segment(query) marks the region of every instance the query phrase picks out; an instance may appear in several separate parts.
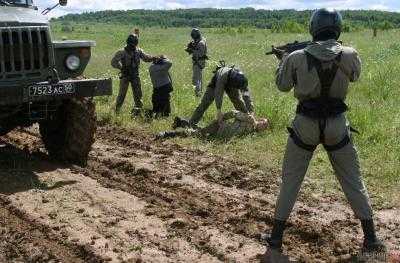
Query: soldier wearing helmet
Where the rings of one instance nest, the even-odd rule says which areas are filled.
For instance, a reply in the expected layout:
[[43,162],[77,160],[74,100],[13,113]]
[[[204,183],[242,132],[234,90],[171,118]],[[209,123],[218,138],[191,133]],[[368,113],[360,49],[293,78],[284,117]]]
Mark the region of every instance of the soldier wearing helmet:
[[350,83],[358,80],[361,73],[361,62],[356,50],[350,47],[343,46],[338,40],[341,34],[342,26],[342,18],[339,12],[321,9],[313,13],[310,24],[310,32],[313,38],[313,43],[304,49],[288,54],[277,53],[277,57],[281,60],[276,75],[276,82],[278,89],[284,92],[288,92],[294,89],[294,95],[298,101],[297,113],[289,130],[290,136],[288,140],[283,166],[282,184],[276,206],[274,224],[271,235],[265,236],[270,249],[281,249],[285,223],[291,213],[314,151],[319,144],[323,145],[328,154],[337,178],[357,218],[360,219],[364,235],[363,252],[385,251],[385,246],[376,236],[368,194],[362,179],[357,151],[351,139],[351,129],[347,118],[345,114],[348,108],[345,102]]
[[203,70],[205,67],[205,63],[208,58],[207,55],[207,46],[206,41],[203,37],[199,29],[193,28],[191,32],[191,36],[192,40],[187,46],[186,51],[190,55],[192,56],[193,68],[192,84],[195,88],[195,92],[196,96],[200,97],[202,92],[202,86]]
[[196,126],[203,116],[205,112],[215,100],[217,111],[217,119],[221,125],[223,121],[222,105],[224,94],[226,93],[237,111],[245,113],[253,113],[254,109],[248,86],[248,82],[247,78],[242,71],[234,67],[221,66],[217,68],[212,79],[203,96],[201,102],[195,110],[190,120],[185,123],[175,123],[174,128],[181,126]]
[[140,61],[151,62],[156,60],[156,57],[146,54],[142,49],[138,48],[139,38],[136,34],[130,34],[127,39],[125,48],[116,52],[111,62],[112,67],[120,70],[120,87],[116,103],[116,112],[119,112],[124,102],[129,85],[131,84],[133,95],[135,105],[132,111],[134,113],[138,113],[143,106],[142,100],[142,96],[141,81],[139,75]]

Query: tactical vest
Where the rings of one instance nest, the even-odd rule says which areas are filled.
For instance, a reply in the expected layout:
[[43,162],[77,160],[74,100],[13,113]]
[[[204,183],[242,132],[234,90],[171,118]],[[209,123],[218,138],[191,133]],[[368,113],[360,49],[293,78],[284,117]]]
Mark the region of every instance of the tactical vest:
[[131,79],[138,76],[139,72],[140,60],[140,56],[137,50],[138,49],[136,49],[131,52],[125,49],[124,51],[124,55],[122,59],[122,63],[123,67],[122,72],[123,77],[130,79]]
[[[218,73],[220,69],[226,67],[225,63],[224,61],[220,61],[220,66],[219,64],[213,72],[213,76],[209,84],[208,85],[209,88],[215,89],[216,85],[219,75]],[[235,68],[235,65],[231,65],[233,66],[229,66],[230,69],[228,73],[227,81],[228,85],[227,86],[231,86],[228,84],[231,82],[231,78],[232,70],[236,69]],[[225,91],[226,89],[226,87],[225,86]]]
[[[319,79],[321,86],[321,91],[320,96],[316,98],[310,99],[300,102],[297,108],[296,112],[303,115],[313,119],[324,119],[338,116],[348,110],[347,106],[342,99],[334,98],[330,97],[330,91],[334,80],[336,76],[339,69],[338,65],[341,60],[341,54],[337,56],[334,60],[325,62],[320,61],[309,53],[305,52],[307,60],[308,67],[309,73],[314,67],[318,74]],[[331,67],[328,66],[331,64]]]
[[[328,118],[333,118],[349,110],[348,107],[342,99],[334,98],[330,97],[331,88],[339,69],[339,64],[341,61],[342,54],[339,54],[334,60],[323,62],[306,52],[305,51],[309,72],[315,68],[317,72],[321,86],[321,92],[319,97],[306,100],[299,103],[296,111],[297,113],[312,119],[318,120],[320,133],[320,143],[324,146],[327,151],[336,151],[346,146],[350,141],[350,137],[347,135],[341,142],[336,145],[330,146],[325,144],[325,133],[326,123]],[[288,128],[291,137],[296,145],[308,151],[313,152],[318,145],[309,145],[304,143],[294,131],[292,128]]]
[[[205,46],[205,55],[202,56],[197,58],[195,58],[194,54],[192,57],[193,64],[198,66],[202,69],[204,69],[204,66],[199,62],[202,62],[209,59],[208,55],[207,54],[207,43],[204,39]],[[195,50],[197,50],[199,49],[198,46],[199,44],[203,39],[198,40],[200,41],[196,41],[192,42],[194,43],[193,49]]]

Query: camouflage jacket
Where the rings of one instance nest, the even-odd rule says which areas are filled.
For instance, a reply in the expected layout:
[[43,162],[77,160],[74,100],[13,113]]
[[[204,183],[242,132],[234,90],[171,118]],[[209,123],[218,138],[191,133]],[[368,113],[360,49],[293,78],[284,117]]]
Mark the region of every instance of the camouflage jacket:
[[153,62],[153,56],[145,53],[142,49],[138,48],[134,51],[130,51],[125,48],[116,52],[111,62],[111,67],[121,70],[122,77],[128,78],[132,78],[137,77],[139,73],[140,61],[142,60],[145,62]]
[[192,55],[193,64],[196,65],[200,66],[202,68],[206,67],[205,66],[205,62],[207,58],[207,44],[205,39],[203,37],[199,42],[195,42]]
[[245,135],[250,134],[256,131],[256,120],[252,115],[238,111],[231,111],[224,114],[222,127],[219,129],[215,135],[222,138],[229,138],[235,136],[241,136]]
[[256,119],[250,114],[245,113],[238,111],[234,110],[224,114],[223,119],[223,123],[220,128],[217,121],[212,122],[211,124],[206,127],[198,129],[186,128],[180,131],[185,137],[192,136],[196,136],[205,137],[212,136],[220,138],[225,138],[229,139],[235,136],[242,136],[250,134],[256,132]]

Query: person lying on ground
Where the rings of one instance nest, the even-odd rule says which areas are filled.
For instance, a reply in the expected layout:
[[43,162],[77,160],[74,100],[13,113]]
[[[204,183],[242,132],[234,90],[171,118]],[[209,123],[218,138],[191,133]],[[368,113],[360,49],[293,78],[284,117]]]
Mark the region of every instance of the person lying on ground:
[[[265,130],[269,127],[269,121],[264,118],[257,119],[251,114],[245,113],[238,111],[234,110],[229,112],[222,115],[222,122],[215,120],[211,124],[204,128],[192,127],[188,127],[184,125],[187,128],[181,128],[176,130],[170,131],[162,132],[156,135],[156,139],[164,139],[178,137],[193,137],[193,136],[205,138],[212,137],[220,138],[229,139],[235,136],[242,136],[251,134],[261,132]],[[176,118],[181,122],[187,124],[188,121],[180,118]]]

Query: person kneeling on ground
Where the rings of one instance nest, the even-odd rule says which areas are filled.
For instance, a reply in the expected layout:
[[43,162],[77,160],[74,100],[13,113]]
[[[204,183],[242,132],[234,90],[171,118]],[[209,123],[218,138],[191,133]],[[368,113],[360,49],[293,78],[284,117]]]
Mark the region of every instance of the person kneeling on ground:
[[268,120],[262,118],[257,120],[252,114],[245,113],[238,111],[234,110],[224,114],[222,114],[222,122],[217,120],[212,122],[211,124],[204,128],[197,128],[189,127],[182,129],[171,131],[162,132],[156,135],[156,139],[164,139],[178,137],[185,137],[196,136],[204,138],[210,137],[214,137],[227,139],[231,138],[235,136],[242,136],[266,130],[269,126]]
[[170,94],[173,90],[172,81],[169,71],[172,66],[172,62],[163,56],[158,57],[149,68],[149,72],[153,86],[153,90],[152,99],[153,109],[151,115],[155,114],[155,118],[162,117],[167,117],[171,114],[170,98]]

